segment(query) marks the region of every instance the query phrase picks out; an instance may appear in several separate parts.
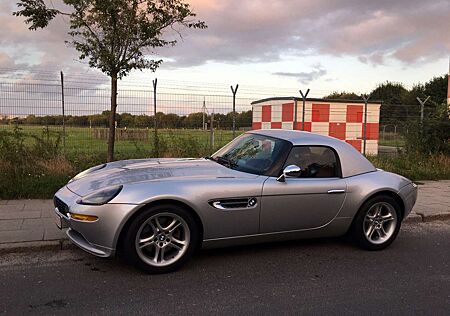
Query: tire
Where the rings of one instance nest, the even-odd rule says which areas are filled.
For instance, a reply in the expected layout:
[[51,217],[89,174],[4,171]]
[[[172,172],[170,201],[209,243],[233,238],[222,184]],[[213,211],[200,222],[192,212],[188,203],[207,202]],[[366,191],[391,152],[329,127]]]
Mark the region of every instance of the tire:
[[[373,198],[364,203],[358,212],[352,225],[351,232],[351,236],[354,242],[362,248],[366,250],[381,250],[387,248],[394,241],[398,234],[401,226],[402,217],[400,207],[396,201],[390,196],[381,195]],[[381,212],[379,211],[381,206]]]
[[190,212],[179,206],[168,204],[164,204],[151,207],[139,213],[133,220],[125,233],[120,249],[121,257],[127,262],[148,273],[155,274],[166,273],[175,271],[184,265],[193,255],[200,245],[200,232],[197,224]]

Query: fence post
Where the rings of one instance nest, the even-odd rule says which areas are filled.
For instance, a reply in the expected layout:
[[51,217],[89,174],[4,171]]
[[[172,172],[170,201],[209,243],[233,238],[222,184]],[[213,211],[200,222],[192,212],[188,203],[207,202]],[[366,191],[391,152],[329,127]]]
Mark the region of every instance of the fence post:
[[157,128],[157,78],[156,78],[152,81],[153,83],[153,95],[154,115],[154,153],[157,159],[158,157],[159,159],[159,146]]
[[202,116],[202,130],[205,131],[206,131],[206,125],[205,127],[206,120],[205,122],[206,108],[206,103],[205,96],[203,101]]
[[304,95],[302,91],[303,90],[299,90],[300,93],[302,97],[303,102],[302,113],[302,131],[304,131],[305,115],[305,107],[307,95],[309,94],[310,90],[311,89],[307,89],[306,93]]
[[425,103],[429,100],[430,96],[429,96],[423,101],[418,97],[416,98],[420,104],[421,108],[420,111],[420,119],[421,125],[423,125],[424,115],[424,109]]
[[231,90],[233,94],[233,120],[232,124],[233,134],[233,138],[235,138],[236,124],[236,112],[235,108],[236,104],[236,94],[239,87],[238,83],[235,88],[232,86],[231,85]]
[[214,136],[214,114],[212,111],[210,118],[210,149],[211,155],[213,152],[215,147],[214,141],[215,143]]
[[64,75],[62,71],[60,72],[61,84],[61,96],[62,114],[62,118],[63,136],[63,149],[65,155],[66,142],[65,123],[65,103],[64,84]]
[[293,130],[296,130],[297,126],[298,117],[297,113],[298,107],[298,102],[297,98],[294,97],[294,119]]
[[367,135],[367,119],[368,103],[370,96],[365,95],[361,95],[361,97],[364,101],[365,105],[364,111],[364,115],[363,132],[363,154],[366,155],[366,151]]

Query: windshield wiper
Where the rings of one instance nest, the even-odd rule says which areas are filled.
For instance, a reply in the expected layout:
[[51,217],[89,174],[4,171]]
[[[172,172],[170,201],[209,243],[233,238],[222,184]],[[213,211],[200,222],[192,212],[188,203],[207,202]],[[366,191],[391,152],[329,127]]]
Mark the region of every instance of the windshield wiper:
[[215,161],[221,164],[230,167],[228,168],[233,168],[238,166],[237,163],[229,159],[225,158],[221,156],[217,156],[219,157],[216,157]]
[[214,157],[208,156],[206,156],[202,158],[213,161],[230,168],[234,168],[238,166],[237,163],[231,160],[221,156]]

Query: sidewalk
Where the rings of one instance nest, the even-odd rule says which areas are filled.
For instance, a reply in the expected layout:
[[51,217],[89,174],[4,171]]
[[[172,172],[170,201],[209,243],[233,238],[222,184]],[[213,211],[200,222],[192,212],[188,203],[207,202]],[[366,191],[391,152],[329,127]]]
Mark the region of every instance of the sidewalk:
[[[32,247],[50,247],[61,248],[68,244],[67,237],[64,232],[59,230],[54,223],[54,208],[52,200],[0,200],[0,249],[12,249]],[[450,219],[450,180],[444,181],[424,181],[422,185],[419,185],[419,196],[413,211],[407,219],[406,222],[417,222]]]

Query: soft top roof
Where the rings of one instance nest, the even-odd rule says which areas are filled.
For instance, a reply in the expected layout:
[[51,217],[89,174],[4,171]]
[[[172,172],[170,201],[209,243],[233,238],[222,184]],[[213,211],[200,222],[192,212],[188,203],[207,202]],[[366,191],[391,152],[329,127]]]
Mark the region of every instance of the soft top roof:
[[265,130],[256,130],[248,132],[286,140],[290,142],[295,146],[306,145],[327,146],[335,149],[340,159],[343,177],[349,177],[369,172],[376,171],[376,168],[359,152],[352,146],[345,142],[335,138],[307,132],[291,130],[271,129]]

